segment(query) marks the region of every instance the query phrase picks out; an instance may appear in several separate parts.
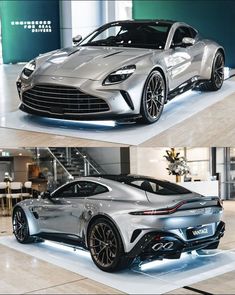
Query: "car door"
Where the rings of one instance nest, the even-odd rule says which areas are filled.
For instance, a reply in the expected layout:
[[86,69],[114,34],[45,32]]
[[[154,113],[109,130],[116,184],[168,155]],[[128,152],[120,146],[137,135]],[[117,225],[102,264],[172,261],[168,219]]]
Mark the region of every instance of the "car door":
[[74,182],[65,185],[56,191],[48,198],[43,200],[43,203],[37,208],[37,212],[39,216],[39,220],[41,231],[47,233],[51,233],[78,234],[79,232],[80,224],[84,210],[85,197],[80,194],[79,187],[79,182]]
[[[204,46],[202,42],[197,40],[197,32],[193,29],[189,27],[185,26],[179,26],[175,31],[173,35],[169,51],[166,60],[168,74],[169,80],[169,87],[171,91],[179,86],[184,83],[199,75],[200,71],[200,66],[203,54]],[[185,46],[181,41],[186,37],[193,38],[196,42],[192,45]]]
[[44,232],[51,233],[55,233],[74,234],[81,237],[86,223],[89,218],[89,210],[90,206],[88,202],[88,198],[98,194],[104,193],[108,191],[108,188],[96,182],[88,181],[81,180],[67,184],[54,192],[50,198],[43,200],[43,204],[38,209],[39,220],[41,229]]

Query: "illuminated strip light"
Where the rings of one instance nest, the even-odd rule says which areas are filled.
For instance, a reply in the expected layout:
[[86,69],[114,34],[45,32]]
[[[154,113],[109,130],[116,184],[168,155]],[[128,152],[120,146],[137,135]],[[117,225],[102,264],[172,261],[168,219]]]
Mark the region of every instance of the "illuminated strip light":
[[182,201],[180,202],[173,207],[171,207],[164,209],[154,210],[150,210],[134,212],[130,212],[129,214],[134,215],[160,215],[171,214],[177,211],[177,209],[181,207],[183,205],[187,203],[186,201]]
[[[140,270],[143,271],[154,269],[161,268],[159,267],[165,266],[163,267],[169,266],[169,270],[170,269],[172,270],[170,272],[174,271],[173,267],[175,266],[175,262],[171,259],[165,259],[161,260],[155,260],[150,262],[144,263],[140,265]],[[186,253],[182,253],[181,256],[181,261],[185,259],[190,258],[190,255]],[[185,267],[185,265],[183,263],[182,266],[180,268],[184,269]]]
[[80,249],[81,248],[71,247],[73,246],[68,246],[58,243],[46,240],[43,244],[46,246],[52,247],[58,249],[58,250],[62,250],[68,252],[73,253],[78,251],[79,253],[79,255],[86,256],[86,257],[90,257],[90,253],[88,251]]

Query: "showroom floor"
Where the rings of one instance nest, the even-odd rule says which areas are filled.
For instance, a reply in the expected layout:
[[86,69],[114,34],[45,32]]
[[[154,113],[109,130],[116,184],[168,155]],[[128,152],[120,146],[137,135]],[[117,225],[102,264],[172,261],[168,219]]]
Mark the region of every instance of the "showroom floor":
[[[51,293],[59,294],[57,293],[98,294],[122,293],[105,285],[96,282],[88,278],[55,265],[5,246],[0,245],[0,267],[1,271],[0,282],[0,293],[32,293],[45,294]],[[212,278],[207,280],[203,280],[195,284],[171,291],[170,294],[230,294],[235,292],[234,281],[235,270]],[[234,233],[235,221],[233,217],[235,213],[235,201],[228,201],[224,203],[225,210],[224,219],[226,223],[226,231],[225,235],[221,241],[220,249],[226,250],[235,251],[235,235]],[[11,235],[11,221],[9,217],[0,217],[0,237]]]
[[[198,108],[195,113],[194,107],[187,109],[188,114],[184,117],[185,110],[182,108],[187,107],[187,101],[182,100],[176,104],[180,116],[182,116],[181,121],[178,121],[173,118],[176,109],[172,107],[172,114],[166,113],[167,122],[172,121],[176,124],[165,125],[163,132],[155,132],[157,123],[147,127],[149,133],[153,136],[139,143],[143,146],[167,146],[171,145],[178,146],[187,144],[191,146],[203,146],[210,145],[212,137],[214,146],[222,146],[224,141],[228,145],[235,145],[235,131],[233,127],[235,123],[234,111],[235,109],[235,90],[227,94],[227,85],[219,92],[215,93],[214,96],[220,96],[218,99],[216,98],[214,102],[207,105],[207,100],[205,103],[204,108],[200,108],[203,103],[201,95],[198,96],[199,101],[198,105],[196,97],[194,99],[194,105]],[[103,133],[98,129],[93,133],[97,136],[92,136],[83,139],[73,135],[76,129],[72,132],[67,132],[53,134],[52,125],[45,129],[35,131],[35,125],[33,131],[25,125],[25,130],[18,130],[20,125],[15,127],[10,124],[6,124],[6,127],[0,127],[0,134],[1,138],[7,138],[7,142],[2,141],[1,146],[18,146],[56,146],[63,144],[69,146],[115,146],[118,144],[112,142],[112,136],[107,132],[105,137],[100,135]],[[18,116],[17,108],[19,103],[15,87],[15,80],[23,65],[0,65],[0,81],[3,86],[0,90],[0,115],[3,115],[2,120],[9,120],[10,116]],[[135,136],[135,142],[139,137],[134,134],[136,133],[142,136],[145,132],[138,133],[143,130],[143,126],[123,128],[118,132],[122,133],[123,138],[128,138],[127,145],[132,144],[130,140],[130,131],[128,134],[128,128]],[[87,126],[81,126],[79,131],[84,133],[88,132]],[[213,94],[205,94],[206,100],[212,98]],[[118,139],[123,147],[126,143]],[[4,126],[5,122],[1,122],[0,126]],[[229,81],[234,81],[234,78],[230,78]],[[135,129],[133,133],[130,129]],[[7,113],[9,115],[4,118]],[[50,131],[52,134],[46,133]],[[22,122],[23,125],[27,122]],[[20,128],[24,129],[24,126]]]

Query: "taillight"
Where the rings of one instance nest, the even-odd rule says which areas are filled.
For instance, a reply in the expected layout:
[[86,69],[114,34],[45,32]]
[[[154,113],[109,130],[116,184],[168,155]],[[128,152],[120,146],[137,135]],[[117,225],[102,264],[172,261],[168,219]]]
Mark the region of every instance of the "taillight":
[[134,215],[162,215],[171,214],[175,212],[180,207],[186,203],[186,201],[182,201],[180,202],[174,206],[172,207],[165,208],[153,210],[138,211],[134,212],[130,212],[129,214]]

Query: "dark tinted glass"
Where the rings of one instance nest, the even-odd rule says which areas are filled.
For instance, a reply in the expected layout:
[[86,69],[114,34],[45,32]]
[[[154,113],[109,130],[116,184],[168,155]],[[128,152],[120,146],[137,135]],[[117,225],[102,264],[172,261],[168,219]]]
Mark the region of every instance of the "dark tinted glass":
[[70,198],[87,197],[95,195],[106,192],[109,190],[104,186],[94,182],[86,181],[80,181],[76,183],[72,183],[65,186],[60,189],[53,194],[53,197],[60,198]]
[[98,30],[86,38],[80,45],[89,46],[111,46],[130,47],[141,48],[160,49],[164,48],[171,25],[171,24],[158,23],[154,22],[146,23],[140,23],[137,22],[133,23],[121,23],[111,24]]
[[143,176],[127,175],[102,175],[102,177],[113,180],[133,186],[142,190],[146,191],[160,195],[175,195],[188,194],[192,193],[192,192],[183,187],[171,182],[159,180],[156,179]]

